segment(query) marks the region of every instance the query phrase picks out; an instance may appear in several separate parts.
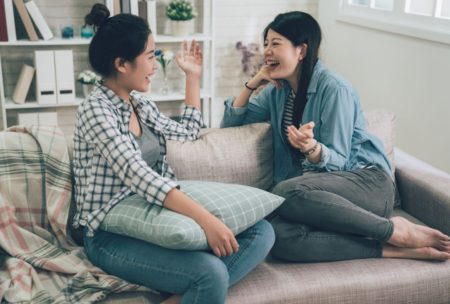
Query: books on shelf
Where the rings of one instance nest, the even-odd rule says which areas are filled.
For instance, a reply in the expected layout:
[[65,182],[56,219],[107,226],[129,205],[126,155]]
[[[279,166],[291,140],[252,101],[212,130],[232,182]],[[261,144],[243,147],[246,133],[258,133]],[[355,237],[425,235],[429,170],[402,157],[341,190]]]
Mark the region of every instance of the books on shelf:
[[30,0],[25,3],[25,5],[31,17],[42,36],[44,40],[48,40],[52,38],[53,38],[53,34],[50,29],[42,14],[34,1],[35,0]]
[[0,41],[8,41],[8,36],[6,20],[5,4],[4,1],[0,1]]
[[121,0],[114,0],[114,11],[113,15],[116,15],[121,13],[122,12],[121,7]]
[[114,0],[105,0],[104,5],[105,3],[105,5],[108,9],[110,13],[110,16],[114,15]]
[[146,20],[147,20],[153,35],[156,39],[157,32],[156,15],[156,1],[154,0],[144,0],[138,2],[138,15],[142,18]]
[[16,37],[16,32],[14,18],[14,12],[13,1],[11,0],[5,0],[4,2],[5,12],[6,26],[8,38],[8,41],[13,42],[17,40]]
[[131,14],[138,15],[138,0],[129,0],[130,2],[130,12]]
[[121,0],[121,9],[122,13],[124,13],[129,14],[130,12],[130,0]]
[[35,68],[31,66],[24,64],[23,63],[22,67],[18,80],[17,80],[15,88],[12,95],[12,99],[15,103],[22,104],[25,102],[34,74],[35,70]]
[[39,40],[37,34],[30,17],[26,8],[23,0],[13,0],[17,12],[16,16],[17,20],[16,20],[15,24],[17,27],[17,34],[18,36],[20,32],[20,28],[23,27],[28,37],[31,41],[37,41]]
[[138,16],[142,18],[148,22],[153,35],[156,36],[156,0],[105,0],[105,5],[110,12],[111,16],[121,13],[130,13]]

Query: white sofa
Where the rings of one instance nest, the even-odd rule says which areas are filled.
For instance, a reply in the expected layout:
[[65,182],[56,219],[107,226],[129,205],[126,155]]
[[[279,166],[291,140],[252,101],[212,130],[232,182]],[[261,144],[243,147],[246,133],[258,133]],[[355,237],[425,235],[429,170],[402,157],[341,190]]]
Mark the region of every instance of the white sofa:
[[[450,303],[450,261],[440,262],[394,259],[376,259],[356,260],[326,263],[295,264],[278,261],[269,256],[264,263],[260,265],[238,284],[230,289],[227,304],[255,303],[343,303],[347,304],[378,303],[409,303],[446,304]],[[200,179],[245,184],[268,190],[272,185],[272,141],[270,125],[263,123],[237,128],[203,130],[201,138],[197,141],[184,143],[170,142],[168,158],[179,179]],[[367,114],[368,130],[382,139],[388,154],[395,167],[395,173],[401,205],[394,212],[417,222],[421,222],[450,234],[450,175],[434,168],[414,158],[406,153],[394,148],[394,114],[384,111],[372,111]],[[102,303],[158,303],[163,299],[155,294],[142,292],[110,295]]]

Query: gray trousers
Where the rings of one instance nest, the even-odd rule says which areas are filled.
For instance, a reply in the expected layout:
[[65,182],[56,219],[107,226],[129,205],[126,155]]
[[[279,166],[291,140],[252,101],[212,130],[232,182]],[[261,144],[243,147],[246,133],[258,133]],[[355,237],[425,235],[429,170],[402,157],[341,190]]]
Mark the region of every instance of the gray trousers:
[[393,230],[393,224],[388,218],[392,212],[395,198],[395,186],[390,176],[383,170],[374,166],[368,168],[344,171],[309,173],[283,181],[275,186],[272,192],[287,199],[276,211],[272,223],[276,236],[275,244],[272,250],[272,256],[285,260],[299,262],[318,262],[381,257],[382,251],[382,244],[391,237]]

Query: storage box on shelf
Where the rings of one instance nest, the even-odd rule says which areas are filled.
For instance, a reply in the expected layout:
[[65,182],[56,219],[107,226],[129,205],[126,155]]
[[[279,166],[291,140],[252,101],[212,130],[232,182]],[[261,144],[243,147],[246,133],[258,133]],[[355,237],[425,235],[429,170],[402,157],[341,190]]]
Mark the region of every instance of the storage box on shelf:
[[[58,120],[64,131],[70,134],[73,129],[76,108],[83,99],[81,84],[75,83],[76,98],[71,102],[51,104],[39,104],[36,100],[35,91],[36,91],[34,79],[25,104],[15,104],[11,98],[22,64],[34,65],[33,55],[35,50],[58,50],[69,49],[73,50],[75,79],[81,70],[89,69],[87,50],[90,40],[78,37],[70,39],[62,39],[56,37],[49,40],[41,40],[35,41],[23,40],[0,42],[0,130],[18,123],[18,114],[33,112],[46,112],[50,111],[58,113]],[[182,42],[194,39],[201,44],[204,58],[204,65],[202,78],[201,101],[205,124],[211,125],[211,105],[213,93],[213,45],[212,32],[213,0],[191,0],[198,14],[194,21],[195,34],[187,36],[172,36],[167,27],[168,23],[164,13],[168,0],[156,0],[156,42],[157,48],[169,48],[176,52]],[[163,83],[162,72],[158,73],[152,82],[152,88],[148,95],[152,100],[159,103],[159,108],[167,115],[176,117],[179,113],[179,107],[184,100],[185,79],[182,73],[174,62],[169,69],[169,81],[171,89],[168,94],[161,95],[160,89]],[[80,28],[83,23],[82,16],[88,13],[86,3],[80,4],[75,0],[70,0],[67,10],[74,29]],[[42,0],[38,2],[45,18],[47,11],[55,10],[58,5],[46,0]],[[60,29],[62,21],[51,18],[46,18],[51,29]],[[55,36],[60,35],[54,30]],[[97,2],[92,0],[92,5]]]
[[[81,101],[81,88],[74,89],[80,94],[77,97],[63,100],[61,97],[58,102],[50,103],[38,103],[36,93],[36,75],[34,75],[32,84],[28,91],[26,102],[18,104],[12,101],[12,94],[17,82],[22,64],[26,64],[35,67],[35,62],[34,57],[35,51],[50,50],[72,50],[76,61],[75,67],[86,66],[87,62],[79,64],[79,58],[84,57],[90,40],[81,38],[67,39],[54,38],[50,40],[41,40],[37,41],[21,40],[10,42],[0,42],[0,95],[1,117],[1,128],[3,129],[15,124],[19,124],[19,114],[36,113],[45,113],[49,112],[54,113],[63,114],[68,111],[73,112]],[[52,121],[47,121],[40,120],[40,123],[52,123]],[[70,126],[63,126],[70,133]],[[77,68],[73,73],[79,72]],[[63,123],[66,120],[60,119]],[[25,122],[22,118],[21,123]]]

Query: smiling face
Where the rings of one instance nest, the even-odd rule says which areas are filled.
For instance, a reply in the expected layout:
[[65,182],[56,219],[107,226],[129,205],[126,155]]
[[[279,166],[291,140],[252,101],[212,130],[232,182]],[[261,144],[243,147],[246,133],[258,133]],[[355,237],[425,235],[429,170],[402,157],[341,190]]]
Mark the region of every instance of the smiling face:
[[129,91],[135,90],[140,92],[144,92],[148,91],[149,85],[151,81],[151,78],[155,73],[157,69],[157,66],[155,54],[155,43],[153,35],[150,34],[148,37],[147,44],[145,50],[140,54],[131,62],[126,62],[124,65],[126,71],[123,75],[122,80],[125,85]]
[[302,46],[294,46],[290,40],[269,28],[264,44],[264,55],[265,63],[268,67],[269,75],[272,79],[282,79],[298,81],[298,70],[300,69],[301,61],[303,54]]

